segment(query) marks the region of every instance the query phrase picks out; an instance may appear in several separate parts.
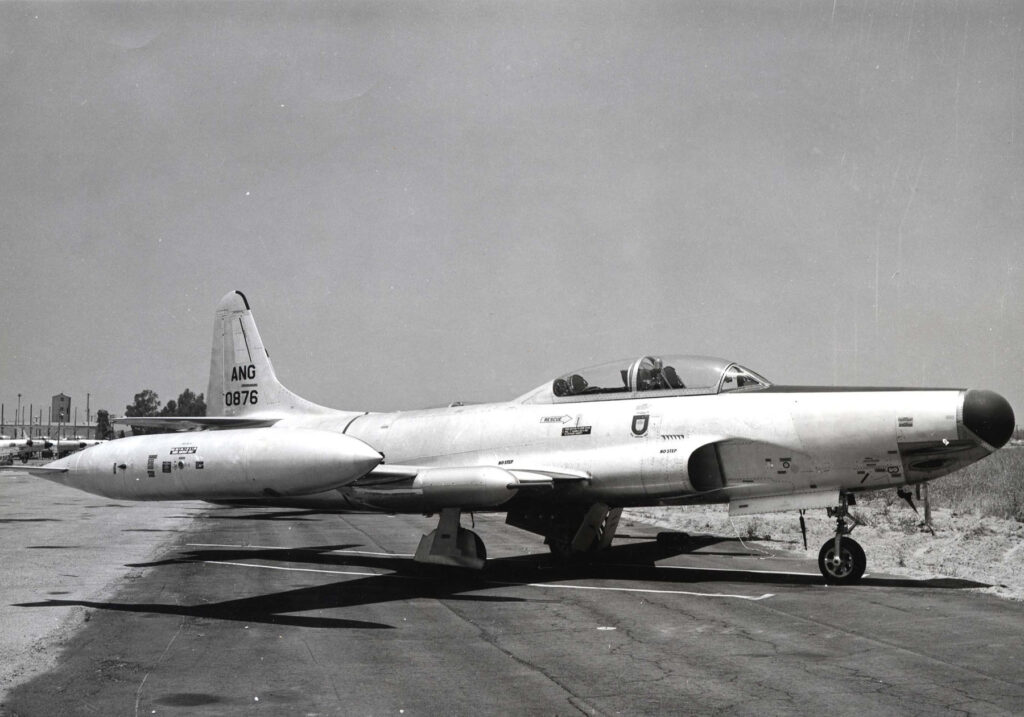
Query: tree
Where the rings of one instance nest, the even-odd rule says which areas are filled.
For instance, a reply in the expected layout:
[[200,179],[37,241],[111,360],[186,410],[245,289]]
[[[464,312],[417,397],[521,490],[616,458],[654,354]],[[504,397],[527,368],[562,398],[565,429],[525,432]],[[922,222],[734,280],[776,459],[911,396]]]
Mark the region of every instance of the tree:
[[170,400],[165,408],[165,412],[161,415],[176,416],[206,416],[206,406],[203,394],[196,395],[190,389],[186,388],[178,397],[176,401]]
[[114,432],[110,424],[108,411],[101,409],[97,411],[95,437],[99,439],[104,439],[108,440],[113,438]]
[[196,395],[187,387],[177,400],[178,410],[180,416],[205,416],[207,409],[203,393]]
[[[134,403],[126,406],[125,415],[128,417],[133,417],[156,416],[161,403],[157,394],[148,388],[134,395]],[[157,428],[146,429],[141,427],[137,428],[133,426],[133,435],[139,435],[162,432]]]
[[126,406],[125,415],[131,417],[153,416],[158,415],[158,410],[161,404],[158,395],[150,389],[146,389],[134,395],[134,403]]

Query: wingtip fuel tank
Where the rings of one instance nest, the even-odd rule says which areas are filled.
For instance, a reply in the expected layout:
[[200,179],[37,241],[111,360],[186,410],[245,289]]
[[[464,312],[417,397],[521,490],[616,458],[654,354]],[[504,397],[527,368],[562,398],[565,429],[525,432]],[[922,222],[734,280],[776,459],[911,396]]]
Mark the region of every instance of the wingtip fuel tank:
[[67,470],[63,472],[50,471],[43,477],[81,490],[111,498],[137,500],[232,499],[298,496],[331,490],[352,482],[366,474],[382,461],[382,455],[362,441],[337,433],[312,429],[245,429],[239,430],[205,431],[130,437],[95,446],[49,464],[46,468]]

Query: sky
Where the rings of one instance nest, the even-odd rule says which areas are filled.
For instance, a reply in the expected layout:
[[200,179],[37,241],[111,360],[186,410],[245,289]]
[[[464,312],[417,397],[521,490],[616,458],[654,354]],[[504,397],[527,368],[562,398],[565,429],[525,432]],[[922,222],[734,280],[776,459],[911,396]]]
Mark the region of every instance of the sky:
[[2,3],[0,11],[0,395],[9,421],[17,402],[39,404],[64,391],[83,416],[86,399],[118,416],[144,387],[167,399],[206,388],[214,308],[223,294],[245,292],[280,379],[297,394],[338,409],[387,410],[510,399],[575,368],[648,353],[721,355],[785,384],[977,387],[999,390],[1024,416],[1024,3],[867,0],[823,2],[342,2]]

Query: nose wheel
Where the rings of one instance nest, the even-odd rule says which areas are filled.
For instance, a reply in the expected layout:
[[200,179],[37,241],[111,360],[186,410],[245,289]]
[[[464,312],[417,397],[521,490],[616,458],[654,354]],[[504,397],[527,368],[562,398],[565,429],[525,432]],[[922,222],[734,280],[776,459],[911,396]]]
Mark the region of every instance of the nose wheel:
[[839,545],[838,553],[836,547],[837,539],[831,539],[825,542],[819,551],[818,560],[819,569],[829,584],[848,584],[858,582],[866,570],[866,556],[860,545],[851,538],[843,536],[838,539]]
[[824,543],[819,551],[818,560],[819,569],[827,583],[839,585],[855,583],[860,580],[866,570],[866,556],[861,546],[848,535],[854,528],[847,523],[848,511],[848,498],[843,493],[840,497],[841,504],[836,508],[828,508],[829,515],[836,517],[836,536]]

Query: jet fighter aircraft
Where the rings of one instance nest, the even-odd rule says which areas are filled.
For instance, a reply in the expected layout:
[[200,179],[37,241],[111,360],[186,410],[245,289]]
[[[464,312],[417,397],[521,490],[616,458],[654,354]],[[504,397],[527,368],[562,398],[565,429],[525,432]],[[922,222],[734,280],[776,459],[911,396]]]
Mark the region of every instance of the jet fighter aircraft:
[[106,442],[104,439],[90,439],[79,436],[75,436],[70,438],[59,438],[54,441],[52,445],[53,449],[59,457],[65,456],[77,451]]
[[54,444],[48,437],[38,437],[32,438],[26,437],[19,439],[6,439],[0,440],[0,451],[12,459],[15,456],[19,457],[24,464],[36,454],[42,454],[44,451],[51,450]]
[[1014,427],[1014,413],[1005,398],[986,390],[780,386],[732,361],[702,356],[646,356],[568,372],[509,402],[384,413],[335,410],[299,398],[278,381],[245,296],[235,291],[223,297],[216,311],[208,393],[209,417],[116,419],[122,423],[188,432],[132,437],[89,448],[28,472],[83,490],[116,499],[158,500],[199,499],[220,503],[438,514],[438,528],[422,537],[414,559],[421,562],[473,568],[483,567],[487,552],[480,537],[460,525],[463,511],[504,511],[507,523],[542,536],[556,557],[572,558],[609,546],[624,507],[725,502],[732,514],[825,508],[836,521],[836,533],[819,550],[819,568],[828,583],[855,583],[865,573],[866,554],[849,535],[848,508],[860,492],[927,482],[980,459],[1006,444]]

